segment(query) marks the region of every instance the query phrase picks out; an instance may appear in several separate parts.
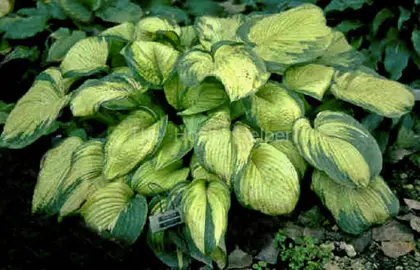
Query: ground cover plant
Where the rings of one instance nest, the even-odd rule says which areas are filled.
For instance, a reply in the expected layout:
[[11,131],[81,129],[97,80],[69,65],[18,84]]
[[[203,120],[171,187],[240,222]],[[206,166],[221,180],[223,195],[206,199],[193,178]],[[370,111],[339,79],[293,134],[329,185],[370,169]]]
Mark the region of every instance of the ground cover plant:
[[[420,1],[408,0],[395,3],[383,1],[331,1],[325,9],[326,15],[337,30],[341,31],[345,33],[350,43],[356,48],[360,49],[366,57],[365,64],[374,69],[379,69],[390,78],[395,80],[402,79],[407,82],[412,83],[410,79],[410,66],[414,71],[420,64],[420,38],[419,19],[418,14],[420,10]],[[412,85],[418,88],[418,82]]]
[[[8,116],[0,138],[2,147],[16,149],[25,147],[60,128],[69,137],[61,139],[43,158],[32,202],[32,212],[57,216],[65,221],[65,216],[80,214],[89,227],[103,236],[118,241],[133,243],[145,229],[148,243],[158,258],[171,267],[185,268],[193,259],[222,268],[226,265],[225,235],[228,222],[227,217],[231,202],[236,199],[245,207],[273,216],[291,214],[299,199],[301,186],[311,181],[312,188],[343,231],[357,235],[376,223],[382,223],[399,212],[399,202],[380,175],[382,168],[382,152],[387,145],[378,139],[381,133],[370,133],[384,117],[396,122],[414,107],[414,97],[409,87],[383,77],[363,65],[363,57],[348,44],[343,34],[327,26],[322,10],[310,3],[286,11],[269,15],[253,14],[221,18],[206,16],[198,17],[194,24],[181,26],[175,20],[159,16],[146,16],[135,22],[127,21],[75,42],[64,55],[59,66],[48,67],[38,75],[29,91],[20,99]],[[149,215],[151,227],[145,226]]]

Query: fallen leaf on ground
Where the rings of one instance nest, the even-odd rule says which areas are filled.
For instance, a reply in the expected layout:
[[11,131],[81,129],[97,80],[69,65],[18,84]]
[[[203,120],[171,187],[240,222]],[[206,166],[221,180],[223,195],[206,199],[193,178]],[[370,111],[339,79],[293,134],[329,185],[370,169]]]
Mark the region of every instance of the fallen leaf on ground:
[[399,241],[412,242],[414,241],[414,237],[412,232],[411,229],[395,220],[391,220],[391,221],[379,227],[374,228],[373,231],[373,238],[374,240],[379,242],[384,241]]
[[253,257],[240,249],[237,247],[234,251],[229,254],[228,259],[228,265],[227,269],[238,269],[245,268],[249,267],[252,263],[253,259]]
[[264,261],[270,264],[275,264],[277,263],[279,251],[278,250],[274,248],[274,237],[273,239],[267,243],[267,244],[260,252],[255,258],[259,260]]
[[412,229],[418,232],[420,232],[420,218],[416,216],[415,217],[414,215],[410,221],[410,225]]
[[403,215],[395,217],[399,220],[406,221],[410,221],[414,216],[415,218],[415,215],[411,213],[410,213]]
[[381,243],[381,248],[385,255],[391,258],[397,258],[406,254],[416,249],[412,242],[396,241],[386,241]]
[[411,210],[420,210],[420,202],[418,201],[406,198],[404,198],[404,201]]

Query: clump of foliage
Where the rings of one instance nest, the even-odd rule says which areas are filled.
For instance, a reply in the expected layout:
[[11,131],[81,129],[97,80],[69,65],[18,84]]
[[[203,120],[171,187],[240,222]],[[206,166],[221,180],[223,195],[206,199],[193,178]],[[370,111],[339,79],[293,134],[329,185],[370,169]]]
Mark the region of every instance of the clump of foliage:
[[330,251],[315,244],[314,239],[308,236],[300,237],[293,240],[287,237],[283,231],[281,231],[276,234],[275,241],[275,246],[279,251],[279,255],[282,261],[288,265],[289,269],[294,270],[304,269],[307,270],[319,270],[324,269],[324,267],[329,261]]
[[91,229],[108,238],[132,244],[140,236],[149,215],[156,222],[147,232],[148,244],[162,261],[172,267],[185,268],[193,259],[223,268],[226,262],[225,240],[232,192],[243,206],[273,216],[288,214],[295,209],[305,176],[312,175],[312,188],[343,230],[356,235],[374,224],[381,223],[399,212],[399,202],[380,175],[382,168],[382,151],[368,127],[371,121],[362,124],[358,120],[370,116],[397,119],[408,113],[414,105],[414,96],[408,87],[382,77],[362,65],[362,58],[347,42],[343,34],[328,27],[322,9],[310,4],[305,4],[281,13],[240,15],[224,18],[206,16],[198,17],[193,25],[181,25],[171,18],[148,16],[134,22],[128,21],[77,41],[66,53],[59,66],[51,66],[39,74],[29,91],[19,100],[7,119],[0,137],[0,146],[15,149],[26,147],[42,136],[56,132],[67,137],[44,155],[32,203],[32,211],[39,214],[66,216],[79,213]]
[[252,265],[252,269],[261,270],[269,270],[271,269],[267,266],[267,262],[263,261],[258,261],[260,262],[255,263]]
[[[1,48],[0,53],[5,56],[1,64],[3,65],[10,61],[18,59],[27,59],[33,62],[38,60],[42,56],[42,64],[45,65],[49,63],[60,62],[63,58],[70,47],[80,40],[91,34],[95,35],[107,28],[102,24],[111,23],[121,23],[129,21],[138,21],[142,15],[142,10],[140,6],[129,0],[112,1],[108,0],[63,0],[37,1],[35,7],[27,7],[19,9],[14,13],[3,16],[11,11],[14,1],[7,0],[9,9],[1,14],[0,23],[0,33],[3,34],[0,45]],[[32,46],[28,48],[26,40],[41,34],[48,35],[48,39],[45,43],[45,47],[40,43],[40,47]]]
[[396,80],[401,78],[404,71],[410,66],[420,66],[420,29],[418,28],[420,24],[420,19],[418,15],[420,11],[420,1],[416,0],[405,1],[401,1],[396,4],[392,2],[382,1],[333,1],[325,9],[328,19],[338,25],[334,28],[345,33],[351,44],[356,48],[362,49],[366,59],[365,64],[374,69],[378,69],[389,74],[390,78]]

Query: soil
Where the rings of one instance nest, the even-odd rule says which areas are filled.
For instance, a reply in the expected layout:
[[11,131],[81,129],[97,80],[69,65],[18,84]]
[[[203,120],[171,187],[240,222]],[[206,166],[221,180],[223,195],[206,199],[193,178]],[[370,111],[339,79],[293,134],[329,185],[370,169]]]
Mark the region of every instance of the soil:
[[[0,262],[0,269],[53,269],[64,266],[74,269],[89,269],[102,267],[116,269],[167,269],[153,254],[144,241],[144,235],[132,246],[123,246],[117,243],[104,240],[86,228],[78,217],[66,218],[60,223],[53,217],[47,218],[39,216],[33,216],[30,212],[32,195],[38,173],[39,163],[43,153],[51,147],[49,138],[43,138],[30,147],[20,150],[0,150],[0,215],[2,219],[0,227],[2,233],[1,244],[7,253]],[[226,237],[227,247],[230,252],[237,246],[255,257],[275,234],[289,220],[296,220],[300,211],[289,217],[269,217],[242,207],[234,200],[230,212],[228,233]],[[397,259],[386,258],[377,243],[371,242],[368,248],[362,253],[353,258],[346,257],[345,254],[334,254],[332,261],[343,269],[420,269],[420,255],[413,252]],[[407,161],[387,167],[384,173],[390,185],[400,198],[418,199],[419,191],[415,188],[419,170]],[[330,225],[325,226],[327,231],[325,241],[339,241],[348,237],[332,229],[333,223],[331,219]],[[307,210],[314,205],[319,204],[317,198],[309,193],[305,195],[305,202],[299,204],[298,210]],[[277,266],[272,265],[270,269],[282,269]],[[328,213],[324,211],[323,214],[328,217]]]

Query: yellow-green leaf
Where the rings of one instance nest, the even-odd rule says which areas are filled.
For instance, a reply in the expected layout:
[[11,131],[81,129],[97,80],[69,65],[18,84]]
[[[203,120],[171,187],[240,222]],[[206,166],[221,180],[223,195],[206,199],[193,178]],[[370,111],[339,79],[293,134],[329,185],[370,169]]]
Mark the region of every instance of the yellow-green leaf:
[[343,33],[336,31],[332,31],[331,36],[331,42],[329,46],[320,58],[317,59],[316,62],[317,63],[338,68],[355,68],[359,66],[363,63],[363,58],[347,41]]
[[203,78],[214,76],[222,82],[231,101],[240,99],[255,93],[259,88],[265,84],[270,75],[266,70],[264,62],[245,46],[239,44],[223,41],[215,45],[213,55],[199,50],[193,50],[186,54],[180,61],[178,68],[181,80],[188,86],[195,86],[205,79]]
[[167,125],[167,115],[158,121],[155,116],[148,111],[139,110],[132,113],[117,126],[110,135],[105,146],[105,157],[104,174],[107,179],[113,179],[117,177],[122,176],[130,172],[138,163],[151,154],[158,148],[164,136]]
[[163,33],[172,32],[178,36],[182,35],[181,34],[181,28],[173,21],[168,19],[157,17],[148,17],[140,20],[137,24],[135,30],[134,36],[135,40],[142,41],[156,41],[158,33]]
[[161,88],[161,87],[169,77],[177,60],[180,53],[171,47],[157,42],[141,41],[135,41],[129,47],[124,48],[123,53],[129,66],[133,71],[134,74],[138,74],[141,80],[143,80],[155,88]]
[[195,141],[199,130],[204,123],[205,121],[209,119],[209,116],[208,116],[204,114],[196,114],[192,115],[186,115],[182,116],[183,123],[185,124],[185,127],[188,137],[191,141]]
[[140,235],[146,222],[148,208],[146,199],[142,196],[134,193],[127,184],[119,182],[113,182],[93,193],[82,207],[81,212],[84,219],[88,226],[94,230],[108,237],[124,241],[128,243],[133,243]]
[[186,49],[188,49],[192,47],[196,41],[197,37],[197,35],[193,26],[191,25],[187,26],[181,27],[180,44],[182,46]]
[[100,72],[105,71],[109,68],[106,64],[109,52],[108,45],[107,41],[102,37],[90,37],[81,40],[71,47],[71,48],[67,53],[60,66],[62,72],[64,77],[71,77],[88,76]]
[[131,179],[131,185],[134,190],[140,194],[147,196],[152,196],[169,190],[177,184],[186,180],[189,174],[189,168],[182,167],[183,163],[181,159],[172,163],[172,164],[160,169],[156,168],[154,160],[150,160],[140,165],[134,174]]
[[126,100],[132,96],[147,90],[132,77],[128,75],[120,73],[116,73],[100,79],[89,80],[79,87],[75,93],[71,101],[71,109],[74,116],[86,116],[91,115],[98,111],[101,105],[105,103]]
[[399,201],[384,181],[380,175],[374,178],[366,188],[352,188],[341,185],[327,176],[325,173],[315,170],[312,179],[312,188],[320,198],[324,205],[329,209],[337,223],[343,231],[353,234],[359,234],[373,225],[383,223],[389,218],[398,214],[399,210]]
[[227,110],[219,110],[212,115],[201,127],[199,130],[195,146],[195,152],[199,161],[209,172],[219,175],[229,186],[231,179],[241,172],[247,162],[249,155],[254,143],[254,139],[250,130],[247,126],[239,123],[232,126],[230,122],[230,112]]
[[260,127],[262,129],[267,132],[274,132],[278,131],[285,132],[290,132],[294,121],[304,115],[304,105],[302,99],[297,94],[287,90],[286,88],[279,84],[274,82],[268,82],[254,95],[245,100],[244,105],[245,103],[246,114],[249,120]]
[[3,132],[0,137],[0,144],[4,147],[12,148],[16,149],[25,147],[44,135],[48,134],[55,130],[57,124],[55,122],[61,110],[68,103],[68,96],[65,96],[69,86],[62,76],[59,70],[54,68],[49,68],[36,77],[35,82],[26,94],[19,100],[14,108],[9,115],[4,127]]
[[334,69],[330,67],[325,66],[316,64],[308,64],[308,65],[292,67],[287,70],[284,78],[284,82],[287,87],[296,91],[303,94],[308,95],[318,100],[322,100],[324,94],[330,87],[331,83],[334,73]]
[[187,88],[182,82],[179,77],[178,73],[173,73],[170,77],[165,83],[163,87],[165,95],[167,101],[171,106],[177,110],[179,110],[182,108],[181,99],[182,95],[186,89]]
[[287,157],[294,166],[298,172],[300,180],[301,179],[303,179],[305,173],[308,166],[308,165],[304,158],[300,155],[299,151],[290,139],[279,139],[277,140],[271,141],[269,144],[287,156]]
[[254,93],[266,83],[270,75],[267,71],[263,61],[251,51],[244,46],[240,45],[235,45],[223,44],[214,51],[214,58],[215,68],[213,75],[219,79],[224,85],[227,93],[231,101],[234,101],[250,95]]
[[160,148],[156,154],[155,163],[156,169],[160,169],[170,165],[171,164],[184,157],[187,153],[191,151],[193,147],[193,141],[189,139],[185,130],[177,127],[176,125],[169,121],[165,135]]
[[275,72],[282,73],[288,65],[311,61],[322,55],[329,45],[331,40],[331,30],[326,24],[326,20],[321,9],[315,5],[305,4],[281,13],[255,18],[244,24],[238,31],[241,38],[246,42],[252,44],[257,55],[266,61],[268,70]]
[[77,137],[69,137],[60,144],[46,153],[41,162],[41,167],[37,182],[32,199],[32,213],[45,213],[49,215],[56,214],[60,209],[62,199],[62,195],[60,187],[71,169],[72,156],[77,147],[82,144],[82,140]]
[[214,66],[212,55],[204,51],[197,49],[193,49],[186,54],[181,58],[177,68],[181,81],[186,85],[191,87],[197,85],[202,81],[208,76],[211,76]]
[[407,87],[400,83],[371,75],[366,73],[356,71],[356,72],[337,73],[334,77],[331,91],[336,98],[352,103],[365,109],[373,112],[379,115],[391,118],[398,118],[410,111],[414,105],[415,100],[412,92]]
[[220,177],[215,174],[208,172],[199,162],[195,153],[193,155],[190,162],[190,166],[191,174],[193,179],[202,179],[210,181],[217,180],[222,180]]
[[60,210],[60,216],[65,216],[75,212],[92,193],[98,189],[104,187],[107,183],[102,174],[104,158],[104,143],[99,140],[91,140],[80,145],[74,152],[72,156],[72,166],[68,175],[62,184],[61,188],[66,195],[65,201]]
[[241,203],[245,206],[269,215],[279,215],[291,213],[294,209],[298,201],[300,193],[300,186],[298,173],[293,164],[286,155],[269,144],[261,143],[254,147],[247,165],[243,174],[235,178],[233,184],[236,196]]
[[113,37],[119,38],[126,41],[130,41],[133,40],[134,33],[135,27],[133,23],[129,22],[126,22],[107,29],[98,34],[100,35],[98,36]]
[[195,28],[198,34],[199,40],[201,44],[207,51],[211,50],[212,45],[220,41],[238,41],[236,36],[236,32],[239,27],[243,21],[243,17],[240,15],[236,15],[228,18],[220,18],[209,16],[203,16],[198,18],[195,23]]
[[194,180],[187,188],[184,193],[182,199],[181,208],[185,222],[194,243],[202,254],[209,255],[217,248],[224,237],[227,227],[228,211],[230,207],[230,194],[229,189],[226,184],[221,181]]
[[219,82],[215,80],[205,80],[200,84],[194,87],[188,88],[182,96],[181,102],[185,110],[184,110],[178,114],[183,115],[188,115],[200,113],[205,112],[218,107],[230,101],[224,89],[223,85]]
[[314,128],[312,128],[309,120],[302,118],[296,121],[293,128],[293,139],[294,143],[306,161],[319,170],[324,171],[332,178],[344,185],[352,187],[367,187],[372,179],[376,177],[380,172],[382,168],[382,155],[379,147],[376,141],[370,133],[366,130],[364,126],[348,115],[343,113],[328,111],[323,111],[318,114],[314,122]]
[[10,12],[12,11],[14,4],[14,0],[1,0],[0,3],[0,18],[6,15]]

